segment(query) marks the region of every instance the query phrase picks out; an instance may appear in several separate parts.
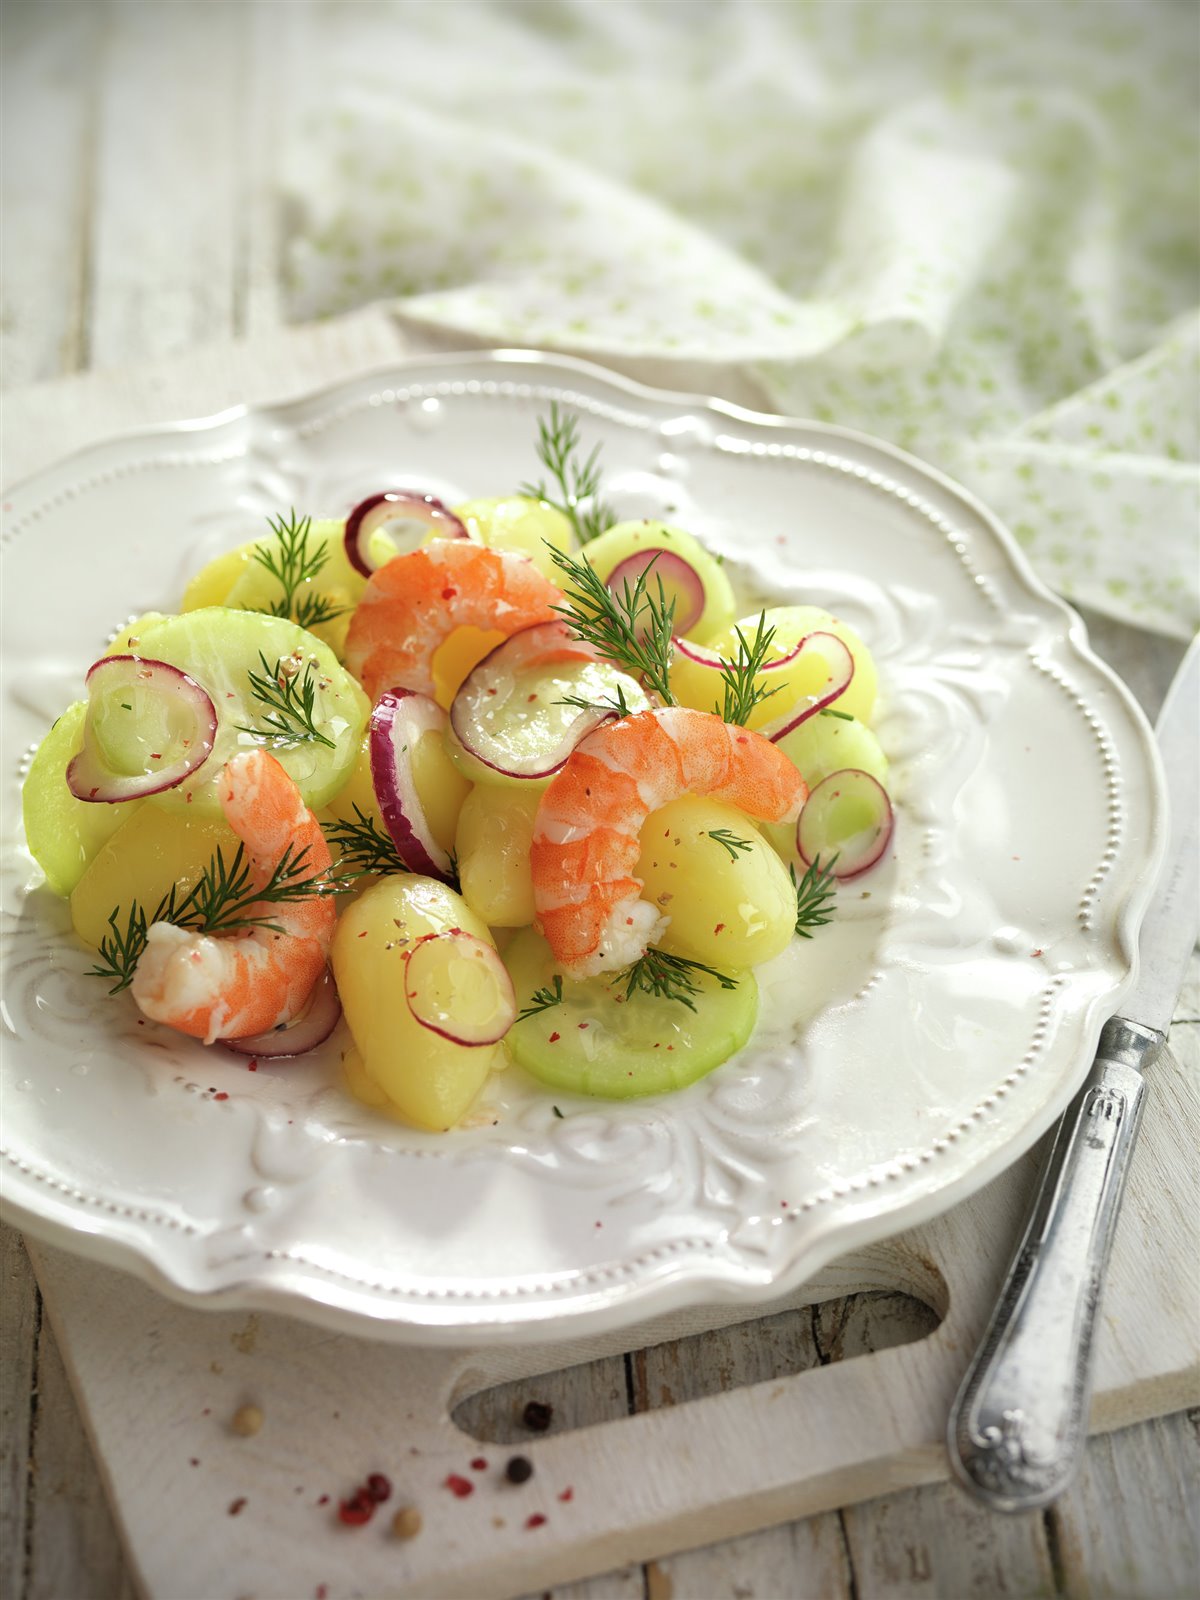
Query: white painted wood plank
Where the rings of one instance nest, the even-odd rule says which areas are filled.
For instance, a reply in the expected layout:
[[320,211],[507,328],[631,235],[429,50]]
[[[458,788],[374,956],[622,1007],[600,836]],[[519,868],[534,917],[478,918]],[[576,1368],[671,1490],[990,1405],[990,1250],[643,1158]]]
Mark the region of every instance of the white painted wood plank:
[[36,1406],[36,1346],[41,1315],[39,1294],[22,1241],[16,1231],[4,1226],[0,1231],[0,1457],[0,1595],[16,1597],[22,1593],[27,1561],[26,1541],[30,1514],[30,1442]]
[[3,17],[3,49],[0,68],[0,140],[4,152],[0,175],[0,204],[5,222],[0,235],[0,381],[6,390],[57,376],[85,365],[90,200],[93,151],[92,129],[96,91],[94,64],[103,31],[102,8],[84,4],[56,4],[51,21],[45,5],[6,4]]
[[107,57],[103,65],[97,121],[96,213],[93,231],[90,366],[101,368],[166,355],[233,332],[237,213],[241,157],[238,142],[244,7],[233,5],[149,5],[122,1],[112,7]]

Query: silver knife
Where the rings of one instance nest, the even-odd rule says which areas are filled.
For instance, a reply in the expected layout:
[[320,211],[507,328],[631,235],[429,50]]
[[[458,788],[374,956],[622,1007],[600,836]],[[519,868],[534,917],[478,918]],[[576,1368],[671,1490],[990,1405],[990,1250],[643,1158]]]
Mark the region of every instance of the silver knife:
[[1177,672],[1155,727],[1169,790],[1169,838],[1156,899],[1145,919],[1139,940],[1139,977],[1123,1013],[1104,1024],[1094,1064],[1083,1090],[1059,1124],[1025,1231],[987,1331],[954,1402],[947,1429],[951,1467],[965,1488],[996,1511],[1021,1512],[1047,1505],[1068,1487],[1081,1460],[1090,1400],[1092,1334],[1128,1165],[1140,1121],[1145,1086],[1143,1072],[1164,1044],[1200,921],[1200,638],[1196,637]]

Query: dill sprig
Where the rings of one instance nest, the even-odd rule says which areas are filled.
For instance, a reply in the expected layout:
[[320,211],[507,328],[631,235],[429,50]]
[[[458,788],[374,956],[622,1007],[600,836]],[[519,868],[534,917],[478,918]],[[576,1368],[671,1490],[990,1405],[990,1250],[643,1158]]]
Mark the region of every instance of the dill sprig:
[[344,893],[354,886],[353,878],[309,871],[309,848],[296,849],[289,845],[262,886],[256,887],[241,843],[228,863],[219,846],[198,880],[181,899],[176,885],[160,901],[150,916],[136,899],[122,920],[121,908],[116,906],[107,919],[112,935],[102,939],[99,949],[100,963],[86,974],[115,980],[108,993],[115,994],[128,987],[148,941],[148,928],[161,921],[192,931],[207,934],[257,927],[284,934],[284,927],[269,917],[248,914],[253,906],[293,903],[318,896]]
[[135,899],[126,915],[124,927],[120,923],[121,907],[114,907],[107,920],[112,934],[102,938],[99,948],[99,963],[88,970],[87,974],[115,980],[108,991],[110,995],[119,993],[130,985],[137,965],[146,947],[149,926],[158,921],[174,921],[177,915],[176,889],[173,885],[168,894],[161,899],[152,916],[148,916],[139,902]]
[[612,592],[587,563],[548,545],[553,560],[565,576],[564,592],[567,604],[553,608],[567,621],[575,635],[593,645],[603,656],[638,678],[667,705],[675,704],[669,681],[675,601],[666,597],[661,580],[656,578],[657,598],[649,592],[648,583],[655,562],[648,563],[631,587],[627,579],[620,594]]
[[287,670],[283,659],[277,660],[272,668],[261,651],[259,655],[263,673],[248,672],[252,694],[265,708],[262,727],[237,726],[239,731],[280,742],[293,743],[310,740],[334,750],[336,743],[317,728],[315,715],[317,688],[312,660],[306,663],[303,672]]
[[727,850],[732,860],[736,861],[740,852],[749,851],[752,847],[752,841],[740,838],[727,829],[708,830],[707,836]]
[[368,816],[355,804],[353,808],[358,822],[341,817],[323,829],[332,852],[337,854],[339,867],[352,869],[355,874],[360,876],[410,872],[410,868],[402,860],[390,835],[373,818]]
[[700,962],[668,954],[655,948],[648,948],[643,955],[618,977],[626,982],[625,996],[627,1000],[636,992],[644,992],[659,998],[676,1001],[695,1011],[693,996],[702,988],[695,975],[703,973],[715,979],[723,989],[732,990],[738,986],[736,979]]
[[774,626],[767,626],[765,611],[760,613],[753,641],[748,641],[741,628],[737,627],[738,652],[735,659],[722,661],[720,674],[724,684],[724,699],[722,708],[714,707],[726,722],[745,726],[755,708],[778,691],[778,686],[763,688],[754,682],[767,659],[775,634]]
[[614,712],[621,717],[629,716],[632,710],[625,696],[623,684],[619,682],[614,686],[616,698],[594,701],[581,696],[565,696],[555,702],[556,704],[574,707],[582,711]]
[[284,594],[266,609],[266,614],[294,620],[301,628],[310,629],[343,615],[347,608],[336,606],[324,595],[300,592],[326,565],[328,558],[327,542],[323,541],[310,550],[307,539],[311,530],[311,517],[298,518],[293,507],[287,518],[268,518],[268,524],[279,541],[276,549],[269,544],[257,546],[251,557],[280,582]]
[[[576,417],[563,417],[556,402],[551,402],[548,420],[538,418],[537,456],[558,485],[559,499],[555,499],[544,481],[521,484],[520,492],[554,506],[568,518],[581,544],[587,544],[616,522],[616,515],[597,498],[600,482],[599,445],[580,463],[576,454],[579,449],[578,424]],[[585,511],[579,503],[584,501],[592,502]]]
[[797,913],[795,931],[800,937],[811,938],[813,928],[825,925],[831,920],[836,908],[833,899],[837,883],[831,871],[837,859],[836,853],[831,859],[828,867],[823,867],[818,855],[798,883],[793,866],[788,867],[797,900]]
[[819,711],[819,715],[826,717],[832,717],[840,720],[851,721],[855,720],[851,714],[828,707],[824,707]]
[[515,1020],[519,1022],[553,1007],[561,1003],[563,999],[563,981],[561,975],[554,974],[552,985],[535,990],[529,1004],[519,1011]]

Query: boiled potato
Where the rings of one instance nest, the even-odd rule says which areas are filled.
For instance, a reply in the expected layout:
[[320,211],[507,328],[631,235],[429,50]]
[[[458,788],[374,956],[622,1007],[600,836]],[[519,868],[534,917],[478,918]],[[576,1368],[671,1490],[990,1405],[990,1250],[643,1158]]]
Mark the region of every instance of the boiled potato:
[[[876,699],[877,673],[871,654],[856,632],[830,613],[816,606],[786,606],[766,609],[766,625],[775,629],[770,659],[787,655],[809,632],[828,632],[842,640],[854,658],[854,674],[847,689],[830,705],[868,723]],[[779,719],[804,695],[815,693],[826,678],[820,659],[812,656],[756,676],[756,685],[778,690],[754,708],[747,725],[756,729]],[[676,654],[671,667],[671,687],[680,703],[705,711],[721,708],[725,689],[717,667]],[[751,642],[759,625],[758,615],[747,618],[707,641],[707,648],[730,660],[738,657],[737,628]]]
[[[492,945],[487,927],[456,892],[433,879],[416,876],[390,876],[377,881],[346,909],[335,930],[330,956],[347,1023],[374,1099],[381,1090],[390,1112],[420,1128],[447,1131],[465,1115],[492,1067],[503,1062],[503,1045],[466,1046],[449,1039],[416,1021],[405,994],[407,955],[422,936],[458,929]],[[348,1080],[354,1088],[357,1063]]]
[[[657,942],[664,950],[726,970],[752,967],[770,959],[787,947],[796,926],[796,899],[788,871],[747,815],[725,803],[688,794],[649,815],[640,833],[641,855],[635,873],[644,882],[643,897],[672,919],[665,933]],[[712,833],[745,842],[746,848],[726,848]]]
[[500,498],[471,500],[452,508],[473,536],[487,547],[528,555],[543,574],[555,582],[559,582],[559,573],[546,544],[565,552],[573,549],[574,539],[571,524],[564,514],[545,502],[520,495]]
[[479,784],[466,799],[459,814],[456,850],[459,877],[464,898],[485,922],[494,927],[521,927],[533,922],[534,906],[530,864],[530,848],[541,788],[536,786],[532,793],[522,788]]
[[96,948],[111,933],[108,918],[116,908],[122,910],[122,924],[135,899],[149,917],[174,884],[182,897],[199,880],[219,847],[227,864],[231,864],[240,842],[224,819],[142,805],[99,850],[70,895],[71,915],[76,932],[84,942]]

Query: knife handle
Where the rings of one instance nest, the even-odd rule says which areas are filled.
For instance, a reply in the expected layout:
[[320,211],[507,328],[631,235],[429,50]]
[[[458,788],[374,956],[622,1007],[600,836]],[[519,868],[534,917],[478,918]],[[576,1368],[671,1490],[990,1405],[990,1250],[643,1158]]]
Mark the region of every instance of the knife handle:
[[991,1322],[954,1402],[947,1431],[951,1465],[965,1488],[996,1511],[1021,1512],[1048,1504],[1067,1488],[1079,1464],[1090,1398],[1092,1333],[1129,1160],[1140,1121],[1144,1088],[1142,1069],[1163,1045],[1163,1034],[1116,1017],[1104,1026],[1094,1066],[1082,1092],[1059,1124],[1028,1223]]

